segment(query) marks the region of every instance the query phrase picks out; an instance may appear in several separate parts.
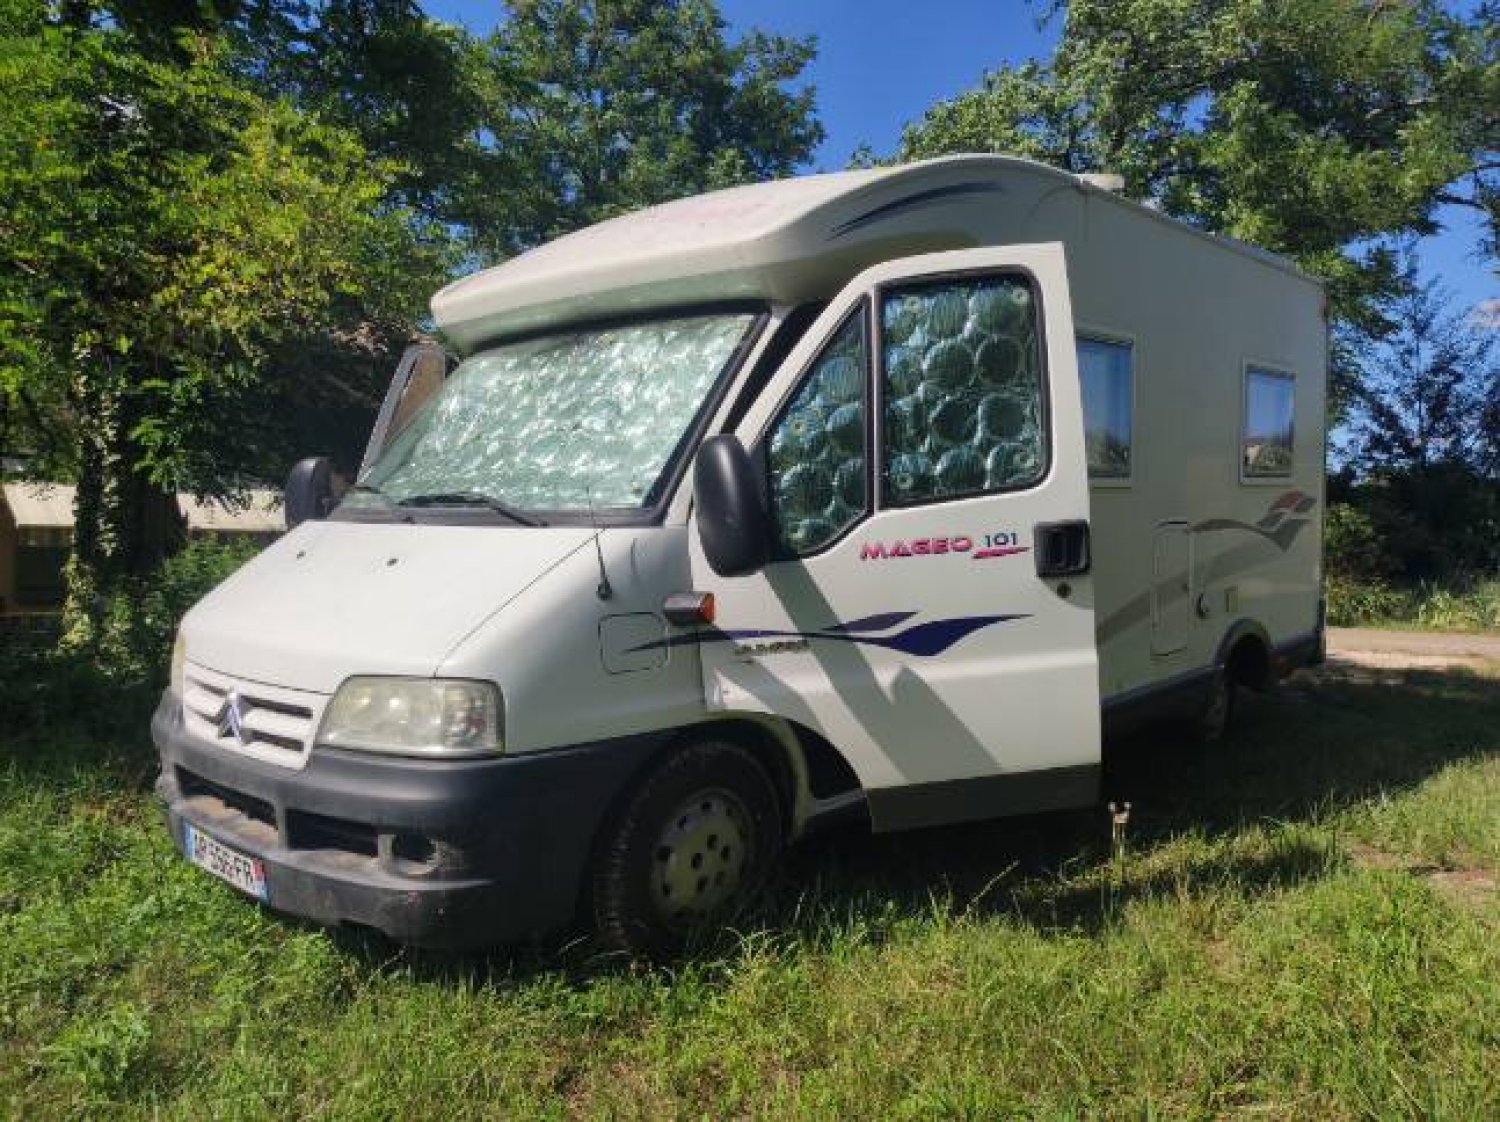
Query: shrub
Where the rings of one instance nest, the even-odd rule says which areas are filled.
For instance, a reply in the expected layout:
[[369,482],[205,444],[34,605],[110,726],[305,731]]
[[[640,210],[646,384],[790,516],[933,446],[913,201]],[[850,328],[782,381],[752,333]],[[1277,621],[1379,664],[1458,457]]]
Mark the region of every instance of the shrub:
[[1335,626],[1364,626],[1403,620],[1408,616],[1410,609],[1410,596],[1381,581],[1361,581],[1330,572],[1325,584],[1328,624]]
[[158,686],[165,685],[175,632],[183,616],[200,599],[257,553],[257,545],[243,540],[210,538],[192,540],[183,550],[166,560],[155,575],[109,598],[99,648],[104,667],[112,676]]
[[1379,581],[1361,581],[1330,574],[1325,585],[1328,609],[1328,624],[1335,626],[1361,626],[1391,624],[1408,624],[1439,631],[1500,631],[1500,581],[1492,581],[1466,589],[1427,584],[1411,590],[1401,590]]
[[94,647],[86,650],[32,643],[6,643],[0,651],[0,727],[19,730],[63,724],[100,736],[118,736],[122,727],[144,728],[168,675],[172,643],[178,623],[194,603],[253,556],[258,547],[245,541],[209,539],[194,540],[152,575],[111,597],[104,611],[105,624]]
[[1325,522],[1325,564],[1331,578],[1335,576],[1355,581],[1384,583],[1394,574],[1396,564],[1392,554],[1384,545],[1381,532],[1369,511],[1346,502],[1337,502],[1329,504]]
[[1423,589],[1417,596],[1415,623],[1437,630],[1466,631],[1481,631],[1500,630],[1500,582],[1490,582],[1463,593],[1437,588]]
[[1441,464],[1400,472],[1390,472],[1356,482],[1345,476],[1330,476],[1325,540],[1329,572],[1364,580],[1382,580],[1411,587],[1427,581],[1462,588],[1479,579],[1500,575],[1500,484],[1459,465]]

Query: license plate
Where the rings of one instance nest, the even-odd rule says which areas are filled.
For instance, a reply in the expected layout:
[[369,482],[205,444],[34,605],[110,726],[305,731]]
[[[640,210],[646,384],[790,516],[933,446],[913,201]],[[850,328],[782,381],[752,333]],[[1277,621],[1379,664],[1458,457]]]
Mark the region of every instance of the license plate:
[[233,849],[188,824],[184,824],[186,854],[192,862],[243,892],[264,902],[269,900],[263,862]]

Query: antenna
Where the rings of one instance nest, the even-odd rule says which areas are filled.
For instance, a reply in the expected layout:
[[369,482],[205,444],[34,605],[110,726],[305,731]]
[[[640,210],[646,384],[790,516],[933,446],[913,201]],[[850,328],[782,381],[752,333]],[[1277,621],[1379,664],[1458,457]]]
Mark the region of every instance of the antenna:
[[[600,600],[610,600],[613,596],[613,589],[609,579],[600,541],[601,531],[594,502],[591,471],[586,471],[584,481],[585,492],[599,573],[599,580],[595,591]],[[569,442],[570,449],[576,444],[577,438],[584,433],[585,421],[581,418],[572,425],[572,436]]]
[[593,539],[599,571],[599,582],[596,588],[596,594],[600,600],[611,600],[613,593],[602,552],[602,546],[600,541],[601,529],[598,523],[592,492],[592,484],[590,479],[585,484],[590,520],[594,533]]

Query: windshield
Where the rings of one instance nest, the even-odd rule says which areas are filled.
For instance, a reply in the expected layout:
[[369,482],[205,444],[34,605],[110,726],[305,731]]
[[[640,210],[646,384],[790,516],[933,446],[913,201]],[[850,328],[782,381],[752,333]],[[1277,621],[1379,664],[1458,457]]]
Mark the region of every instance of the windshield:
[[411,503],[442,496],[483,496],[519,509],[581,512],[593,508],[640,508],[656,503],[666,467],[712,387],[757,316],[749,311],[688,316],[559,334],[500,346],[467,359],[371,466],[347,501],[356,506]]

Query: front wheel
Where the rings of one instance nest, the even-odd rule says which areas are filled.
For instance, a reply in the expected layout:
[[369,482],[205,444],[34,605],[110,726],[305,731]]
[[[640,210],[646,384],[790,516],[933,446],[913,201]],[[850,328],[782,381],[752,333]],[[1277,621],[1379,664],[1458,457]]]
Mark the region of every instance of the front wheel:
[[736,744],[708,741],[686,746],[651,769],[636,785],[603,837],[592,877],[593,911],[598,934],[605,947],[639,957],[663,957],[679,949],[692,927],[726,917],[758,886],[781,853],[784,831],[780,804],[772,780],[754,756]]

